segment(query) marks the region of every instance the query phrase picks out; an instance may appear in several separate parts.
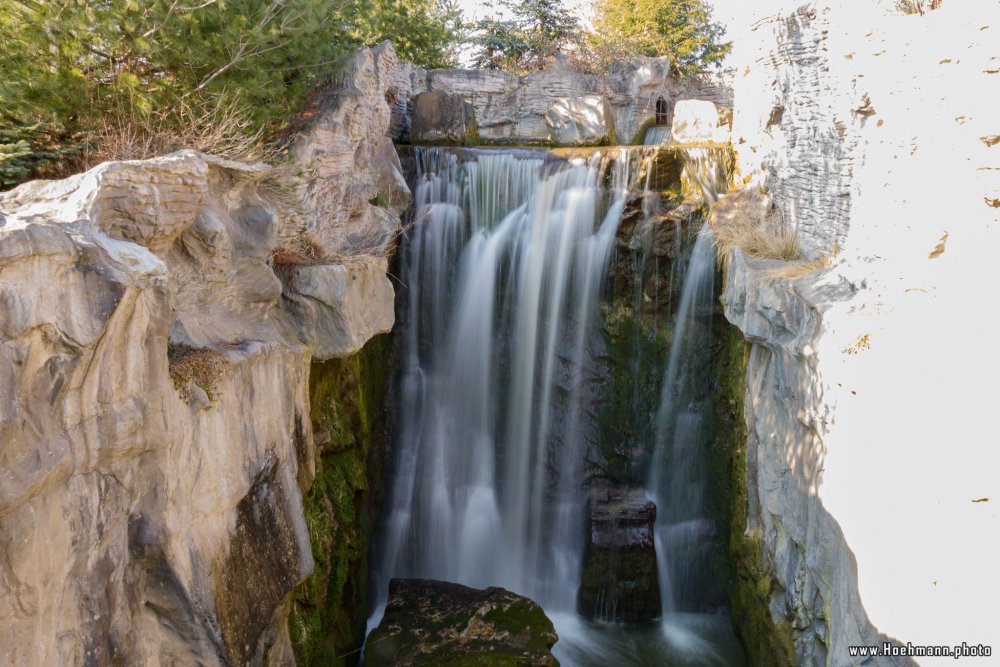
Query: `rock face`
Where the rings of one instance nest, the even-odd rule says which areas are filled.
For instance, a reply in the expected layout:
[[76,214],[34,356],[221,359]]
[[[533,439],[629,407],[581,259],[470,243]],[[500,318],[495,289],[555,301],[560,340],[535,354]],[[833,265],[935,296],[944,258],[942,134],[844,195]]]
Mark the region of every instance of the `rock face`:
[[596,95],[588,95],[577,98],[559,97],[554,100],[544,116],[548,130],[548,142],[559,145],[588,145],[610,143],[615,136],[614,123],[604,98]]
[[316,356],[321,359],[345,357],[358,351],[372,336],[390,331],[394,323],[394,291],[387,277],[387,261],[385,257],[362,256],[345,263],[290,267],[284,271],[288,288],[285,295],[286,305],[301,336],[310,346]]
[[385,42],[374,48],[358,50],[347,64],[343,75],[328,92],[306,129],[294,137],[289,148],[296,165],[304,171],[302,193],[304,214],[283,229],[283,241],[293,241],[304,236],[330,257],[349,255],[382,255],[400,229],[399,217],[409,204],[409,193],[389,133],[400,98],[410,96],[400,68],[405,66],[398,60],[391,43]]
[[578,591],[577,606],[580,613],[589,618],[621,622],[632,622],[652,620],[661,616],[661,605],[653,530],[656,516],[656,507],[641,490],[610,487],[595,488],[589,497],[590,535],[585,558],[581,585]]
[[[733,140],[747,181],[766,184],[785,221],[795,226],[808,255],[840,249],[827,269],[807,273],[780,262],[750,259],[738,251],[730,258],[724,298],[727,316],[751,342],[746,397],[749,504],[747,534],[757,540],[777,584],[770,595],[772,618],[791,627],[798,664],[853,665],[846,647],[884,633],[905,642],[998,644],[997,626],[985,621],[1000,590],[1000,576],[987,555],[1000,548],[996,511],[982,511],[998,497],[997,450],[975,444],[994,429],[979,380],[1000,374],[997,356],[988,353],[997,321],[982,274],[1000,243],[997,209],[988,204],[1000,195],[993,114],[980,92],[993,84],[999,69],[994,47],[1000,8],[947,3],[923,15],[887,12],[883,3],[817,3],[758,23],[737,83]],[[772,90],[772,99],[759,100],[761,90]],[[954,332],[954,322],[961,322],[961,343]]]
[[459,95],[442,91],[434,91],[417,94],[414,98],[410,138],[413,143],[430,144],[452,144],[463,145],[475,142],[478,138],[475,115],[472,105]]
[[380,665],[412,666],[417,665],[494,665],[555,666],[559,664],[549,651],[558,639],[552,624],[537,604],[527,598],[496,587],[479,590],[448,582],[413,579],[395,579],[390,582],[389,600],[381,623],[368,637],[365,652],[365,667]]
[[[662,97],[670,109],[679,98],[710,100],[724,106],[732,106],[731,74],[694,76],[679,80],[669,74],[669,60],[665,58],[646,58],[622,63],[610,75],[600,76],[578,72],[561,63],[555,63],[543,70],[520,76],[501,72],[477,70],[424,70],[405,63],[399,67],[409,78],[409,97],[428,91],[446,92],[461,96],[473,105],[480,138],[488,143],[590,145],[602,143],[629,144],[655,114],[657,100]],[[412,99],[406,106],[399,102],[394,108],[393,137],[398,140],[420,143],[409,134],[413,107]]]
[[[28,184],[0,198],[0,292],[3,296],[0,397],[5,409],[0,422],[2,494],[0,539],[4,565],[0,661],[10,664],[262,663],[268,655],[287,654],[288,640],[278,610],[283,597],[313,566],[302,512],[297,462],[311,455],[307,386],[308,352],[304,346],[283,344],[265,317],[278,305],[282,287],[263,259],[276,222],[252,187],[261,170],[187,153],[146,162],[107,164],[65,181]],[[172,329],[188,343],[213,344],[223,358],[214,377],[197,375],[175,387],[167,344]],[[201,266],[205,282],[230,282],[210,303],[207,286],[175,282]],[[195,386],[211,390],[213,405],[188,400]],[[254,249],[243,253],[238,238]]]
[[[147,161],[108,163],[62,181],[29,183],[0,196],[0,598],[0,664],[123,664],[282,665],[294,663],[287,624],[289,591],[313,569],[314,560],[301,499],[313,480],[315,460],[308,380],[311,359],[353,353],[372,335],[392,326],[392,295],[381,251],[395,232],[408,197],[389,139],[388,80],[379,73],[396,67],[391,48],[359,51],[333,99],[319,109],[313,125],[293,145],[307,172],[298,215],[278,215],[267,199],[269,167],[234,163],[189,151]],[[333,263],[338,251],[359,248],[357,238],[373,238],[376,256]],[[304,236],[316,252],[305,261],[278,261],[292,255],[285,245]],[[372,103],[366,114],[354,114],[355,106]]]

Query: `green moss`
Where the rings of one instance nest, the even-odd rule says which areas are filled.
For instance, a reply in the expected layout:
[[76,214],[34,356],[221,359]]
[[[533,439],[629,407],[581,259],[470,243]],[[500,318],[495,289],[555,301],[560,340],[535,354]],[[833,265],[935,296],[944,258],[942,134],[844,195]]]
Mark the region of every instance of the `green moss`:
[[518,635],[527,631],[537,638],[537,650],[546,650],[545,636],[542,631],[554,632],[552,624],[540,606],[528,600],[523,601],[505,606],[499,606],[484,614],[484,620],[492,625],[499,631]]
[[384,418],[381,413],[388,384],[386,368],[390,342],[383,336],[370,341],[360,353],[351,357],[313,364],[310,375],[311,412],[314,435],[317,444],[316,475],[311,487],[304,497],[304,508],[315,564],[314,573],[295,589],[290,617],[290,629],[297,662],[300,666],[353,664],[364,638],[365,606],[368,548],[376,499],[370,491],[380,483]]
[[716,358],[718,383],[714,403],[714,429],[721,438],[722,456],[717,456],[713,480],[726,487],[715,494],[724,525],[729,524],[728,549],[734,579],[730,586],[731,618],[747,652],[750,667],[792,667],[795,663],[795,653],[790,621],[786,619],[775,624],[770,612],[770,601],[776,584],[770,564],[766,561],[759,534],[746,533],[748,507],[747,464],[746,456],[747,436],[744,402],[749,345],[737,328],[720,320],[721,348]]
[[468,131],[464,140],[464,145],[470,147],[479,146],[481,142],[480,134],[477,127],[474,124]]

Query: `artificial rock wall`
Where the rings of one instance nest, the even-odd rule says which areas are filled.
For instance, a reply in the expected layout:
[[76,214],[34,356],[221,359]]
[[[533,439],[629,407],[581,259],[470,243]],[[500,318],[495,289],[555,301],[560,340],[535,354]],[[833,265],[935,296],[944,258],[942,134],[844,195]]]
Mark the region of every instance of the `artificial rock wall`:
[[345,356],[393,325],[393,291],[386,276],[386,250],[410,197],[388,134],[395,54],[389,45],[361,50],[291,146],[302,178],[292,214],[265,198],[272,185],[267,166],[240,164],[189,151],[147,161],[108,163],[62,181],[29,183],[0,196],[0,663],[13,665],[170,664],[234,665],[295,663],[288,630],[288,594],[315,566],[301,499],[312,483],[316,465],[308,381],[311,360]]
[[[729,259],[724,297],[727,316],[751,342],[746,394],[749,506],[747,534],[758,538],[775,582],[770,593],[772,618],[792,628],[798,665],[860,665],[847,646],[886,635],[917,645],[1000,644],[991,604],[1000,592],[1000,578],[989,555],[1000,551],[1000,527],[996,513],[998,449],[992,446],[991,385],[1000,368],[991,340],[1000,320],[990,304],[987,269],[1000,239],[1000,159],[996,110],[1000,58],[995,49],[1000,3],[944,3],[940,9],[906,14],[890,3],[823,2],[806,5],[755,23],[736,72],[733,138],[745,184],[762,187],[773,204],[772,223],[794,226],[807,256],[829,255],[829,267],[807,273],[780,262],[750,258],[738,250]],[[750,188],[721,200],[716,216],[754,215]]]
[[[678,99],[704,99],[728,108],[732,106],[731,73],[707,74],[678,79],[669,73],[669,58],[638,58],[618,64],[612,73],[601,76],[582,73],[556,61],[541,71],[520,75],[496,71],[452,69],[427,70],[406,65],[400,71],[408,78],[410,95],[415,96],[423,92],[443,92],[458,95],[470,102],[474,109],[479,138],[484,142],[493,144],[596,145],[602,143],[630,144],[655,115],[656,100],[663,97],[671,110]],[[412,105],[405,96],[397,100],[393,138],[408,142]]]

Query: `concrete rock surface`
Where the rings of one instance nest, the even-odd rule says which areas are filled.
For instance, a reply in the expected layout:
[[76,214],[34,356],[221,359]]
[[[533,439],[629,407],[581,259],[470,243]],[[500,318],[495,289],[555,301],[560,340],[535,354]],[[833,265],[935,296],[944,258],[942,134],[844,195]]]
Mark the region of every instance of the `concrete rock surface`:
[[[394,236],[409,196],[388,136],[394,52],[385,46],[359,51],[311,125],[293,140],[293,152],[307,172],[299,217],[282,214],[266,198],[270,169],[186,151],[146,161],[108,163],[61,181],[31,182],[0,196],[0,663],[14,665],[284,665],[294,663],[287,625],[287,595],[314,567],[301,496],[312,482],[314,460],[308,380],[311,359],[351,354],[393,323],[393,290],[386,277],[385,249]],[[305,262],[278,262],[280,249],[305,234],[319,251]]]
[[[1000,319],[989,305],[991,288],[984,272],[1000,244],[1000,181],[994,94],[1000,63],[995,47],[1000,15],[998,3],[943,3],[940,9],[906,14],[890,3],[823,2],[806,5],[755,23],[737,70],[733,142],[746,183],[765,185],[783,223],[796,227],[806,257],[830,254],[829,267],[806,273],[782,262],[747,258],[738,250],[729,259],[724,298],[727,316],[751,343],[747,382],[749,532],[758,536],[778,584],[771,598],[773,619],[791,624],[799,665],[855,665],[846,648],[884,634],[915,645],[1000,645],[992,602],[1000,595],[1000,579],[992,555],[1000,551],[1000,525],[993,505],[1000,494],[998,449],[984,444],[993,431],[991,387],[1000,365],[989,350]],[[917,658],[921,665],[951,664],[953,659]],[[724,199],[716,210],[717,219],[728,205]]]

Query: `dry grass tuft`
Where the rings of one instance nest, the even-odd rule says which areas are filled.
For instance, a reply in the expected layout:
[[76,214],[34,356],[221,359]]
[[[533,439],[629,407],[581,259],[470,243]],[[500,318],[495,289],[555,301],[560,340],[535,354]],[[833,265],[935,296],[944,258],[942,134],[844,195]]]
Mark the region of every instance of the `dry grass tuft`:
[[715,235],[715,243],[722,258],[726,261],[734,248],[739,248],[753,258],[791,261],[800,259],[801,254],[797,232],[777,219],[776,211],[767,196],[759,189],[751,188],[728,195],[720,200],[713,210],[710,222]]
[[168,369],[175,388],[187,399],[193,382],[204,390],[210,401],[214,402],[217,395],[218,383],[225,376],[230,364],[220,352],[207,348],[197,348],[182,344],[170,343],[168,347]]
[[168,112],[139,113],[135,108],[120,108],[104,118],[84,156],[86,169],[106,161],[142,160],[160,156],[182,149],[193,149],[235,161],[248,162],[269,162],[275,159],[275,151],[268,149],[263,141],[262,130],[254,129],[256,125],[248,111],[231,102],[219,98],[194,105],[183,102]]
[[761,271],[762,278],[774,280],[795,280],[813,272],[829,267],[839,252],[839,248],[813,259],[802,258],[798,236],[795,230],[786,225],[766,193],[759,188],[748,188],[723,197],[713,210],[710,221],[721,261],[725,264],[729,259],[733,250],[739,248],[752,258],[778,261]]
[[766,272],[767,277],[771,279],[794,280],[818,270],[829,267],[832,263],[833,255],[826,254],[812,260],[808,260],[802,259],[789,261],[783,264],[771,267]]
[[277,248],[272,255],[272,265],[276,271],[286,267],[311,266],[324,263],[325,259],[322,249],[319,245],[302,235],[299,239],[285,244]]

